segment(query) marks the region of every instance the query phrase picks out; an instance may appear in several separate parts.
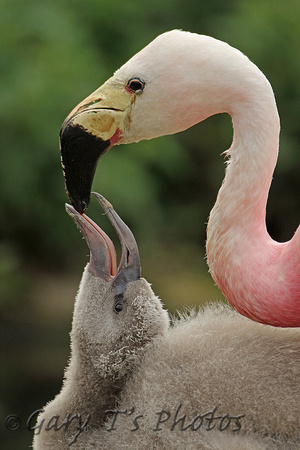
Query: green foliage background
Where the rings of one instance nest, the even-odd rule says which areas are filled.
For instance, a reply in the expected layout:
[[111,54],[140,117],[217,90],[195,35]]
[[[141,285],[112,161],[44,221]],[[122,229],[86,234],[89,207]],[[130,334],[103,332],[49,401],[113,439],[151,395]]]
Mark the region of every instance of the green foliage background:
[[[88,251],[78,231],[63,209],[67,200],[60,163],[58,133],[63,120],[73,107],[105,81],[125,61],[160,33],[175,28],[211,35],[227,42],[245,52],[268,77],[274,89],[282,122],[280,154],[268,203],[267,220],[271,235],[278,240],[289,240],[299,223],[300,60],[298,55],[300,43],[300,4],[298,0],[234,0],[227,2],[220,0],[109,1],[97,0],[0,0],[0,222],[0,269],[1,367],[0,430],[1,448],[24,448],[29,446],[33,435],[26,428],[26,419],[31,412],[41,407],[59,391],[63,372],[68,356],[68,337],[74,298]],[[228,116],[217,116],[181,134],[113,149],[100,161],[93,188],[109,199],[134,232],[140,247],[143,273],[171,311],[184,305],[198,304],[209,298],[223,298],[208,275],[204,259],[205,224],[224,174],[224,165],[220,154],[230,146],[232,135],[231,122]],[[92,202],[88,212],[108,233],[113,234],[96,203]],[[14,413],[22,420],[19,430],[9,432],[4,425],[5,416]]]

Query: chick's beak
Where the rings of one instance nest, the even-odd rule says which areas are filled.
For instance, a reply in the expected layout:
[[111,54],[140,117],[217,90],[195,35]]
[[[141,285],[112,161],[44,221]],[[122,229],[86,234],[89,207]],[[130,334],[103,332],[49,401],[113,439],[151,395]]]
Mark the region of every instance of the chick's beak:
[[68,116],[61,127],[60,136],[61,157],[67,193],[71,203],[79,213],[85,212],[89,204],[92,184],[98,160],[108,149],[120,142],[125,127],[129,125],[131,108],[133,101],[133,96],[125,89],[124,84],[109,80],[107,82],[79,104]]
[[100,227],[87,216],[78,212],[70,205],[66,204],[66,211],[73,219],[82,233],[90,249],[90,256],[89,271],[93,276],[98,277],[111,284],[115,291],[114,301],[115,299],[116,312],[120,311],[123,307],[123,297],[128,283],[138,280],[141,275],[141,268],[138,247],[133,234],[127,225],[121,219],[108,201],[98,193],[93,193],[105,212],[119,237],[122,249],[121,260],[117,269],[116,252],[113,243]]

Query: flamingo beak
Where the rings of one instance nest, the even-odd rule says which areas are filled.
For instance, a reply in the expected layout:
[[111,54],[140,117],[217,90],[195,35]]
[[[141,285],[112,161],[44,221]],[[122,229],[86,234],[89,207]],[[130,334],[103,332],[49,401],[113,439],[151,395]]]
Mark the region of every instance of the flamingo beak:
[[103,85],[78,105],[66,118],[60,130],[60,137],[61,157],[67,193],[71,203],[79,213],[85,212],[90,201],[91,187],[99,158],[110,148],[120,142],[124,130],[130,119],[131,106],[134,98],[125,88],[123,83],[110,79]]

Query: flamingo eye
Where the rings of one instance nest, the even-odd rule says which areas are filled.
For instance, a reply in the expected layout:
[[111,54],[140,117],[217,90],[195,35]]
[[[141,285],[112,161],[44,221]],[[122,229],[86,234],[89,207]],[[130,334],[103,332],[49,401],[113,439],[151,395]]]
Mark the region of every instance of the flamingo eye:
[[130,80],[129,80],[127,84],[127,88],[132,92],[138,94],[139,94],[143,91],[145,84],[145,83],[138,78],[134,78]]

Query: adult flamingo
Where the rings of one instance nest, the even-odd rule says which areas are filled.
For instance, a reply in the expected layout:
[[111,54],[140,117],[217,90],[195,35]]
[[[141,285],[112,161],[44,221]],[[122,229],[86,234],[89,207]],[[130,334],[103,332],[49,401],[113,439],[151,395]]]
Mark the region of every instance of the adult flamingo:
[[266,205],[273,172],[277,161],[280,124],[273,92],[269,82],[259,69],[242,53],[223,42],[210,37],[176,30],[172,30],[159,36],[124,65],[103,85],[75,108],[66,119],[61,129],[61,151],[67,190],[72,203],[81,213],[86,209],[89,202],[92,181],[98,159],[109,148],[116,144],[135,142],[182,131],[214,114],[226,112],[232,116],[234,132],[233,142],[226,154],[230,157],[226,170],[226,175],[215,204],[210,214],[207,230],[207,259],[212,276],[226,298],[236,310],[255,321],[276,326],[289,327],[300,327],[300,226],[290,241],[281,244],[272,240],[267,231],[265,221]]

